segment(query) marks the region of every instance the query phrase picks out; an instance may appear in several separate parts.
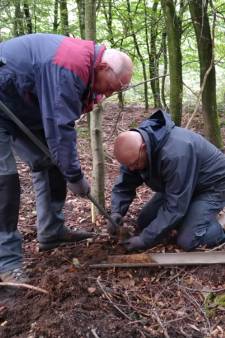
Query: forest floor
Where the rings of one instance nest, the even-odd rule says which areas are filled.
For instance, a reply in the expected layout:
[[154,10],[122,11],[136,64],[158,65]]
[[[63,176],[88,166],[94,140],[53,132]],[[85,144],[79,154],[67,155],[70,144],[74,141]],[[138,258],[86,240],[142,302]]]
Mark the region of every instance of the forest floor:
[[[58,248],[52,251],[40,253],[37,248],[35,223],[36,217],[34,196],[28,167],[19,161],[18,165],[22,191],[19,227],[24,237],[24,260],[32,285],[45,289],[48,294],[28,289],[0,288],[0,337],[5,338],[13,337],[42,338],[52,337],[63,338],[82,337],[99,338],[164,337],[225,337],[225,265],[199,266],[132,268],[92,269],[89,264],[104,261],[108,255],[125,253],[122,247],[110,240],[105,231],[106,220],[100,215],[95,225],[91,223],[90,204],[88,200],[75,197],[68,193],[65,209],[66,225],[72,228],[79,227],[96,231],[98,236],[93,240]],[[116,123],[119,112],[117,104],[108,104],[104,116],[104,143],[107,154],[106,167],[106,209],[110,211],[110,193],[114,180],[118,173],[118,163],[111,157],[114,138],[119,131],[134,127],[146,117],[142,107],[133,105],[120,112],[118,125]],[[87,177],[91,178],[91,158],[88,141],[86,120],[80,120],[78,124],[79,142],[79,150],[82,167]],[[131,206],[125,220],[126,225],[134,225],[137,214],[144,202],[148,200],[152,192],[144,185],[138,191],[136,200]],[[165,246],[158,245],[147,252],[179,252],[178,246],[170,244]],[[193,123],[195,131],[202,132],[202,124],[197,116]],[[191,117],[185,113],[183,124]],[[221,130],[225,141],[225,127]],[[223,246],[215,250],[225,250]]]

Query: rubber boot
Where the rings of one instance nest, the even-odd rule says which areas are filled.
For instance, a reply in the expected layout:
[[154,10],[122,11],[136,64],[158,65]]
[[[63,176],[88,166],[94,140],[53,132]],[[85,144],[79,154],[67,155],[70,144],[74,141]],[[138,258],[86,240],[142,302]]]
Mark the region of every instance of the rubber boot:
[[9,175],[0,175],[0,273],[1,273],[21,267],[22,263],[22,254],[21,245],[22,239],[20,234],[17,228],[18,216],[19,212],[20,194],[20,187],[18,174],[13,174]]

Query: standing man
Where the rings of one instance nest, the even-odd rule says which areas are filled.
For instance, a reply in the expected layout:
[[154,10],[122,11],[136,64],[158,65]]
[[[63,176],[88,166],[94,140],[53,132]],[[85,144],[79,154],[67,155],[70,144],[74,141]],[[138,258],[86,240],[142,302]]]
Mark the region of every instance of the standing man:
[[184,128],[176,127],[168,114],[159,110],[147,120],[142,123],[139,128],[121,133],[115,141],[114,152],[116,158],[121,164],[120,175],[117,179],[112,191],[112,212],[111,216],[118,226],[107,225],[109,233],[114,235],[122,224],[122,220],[135,196],[136,188],[144,183],[157,193],[152,198],[143,208],[137,220],[136,235],[124,242],[127,251],[138,250],[145,250],[161,242],[168,234],[171,229],[177,228],[177,244],[186,251],[192,250],[203,244],[209,247],[215,246],[225,241],[225,235],[223,227],[225,227],[225,216],[218,218],[218,214],[225,205],[225,155],[208,141],[198,134]]
[[73,193],[85,197],[91,189],[83,174],[77,153],[76,144],[75,120],[79,119],[81,113],[90,111],[99,95],[109,96],[114,92],[129,84],[132,74],[132,62],[126,54],[112,49],[106,50],[105,46],[97,45],[92,41],[88,41],[52,34],[31,34],[0,43],[0,99],[49,149],[53,163],[40,149],[27,138],[10,119],[4,111],[0,111],[0,280],[5,281],[24,281],[26,277],[22,269],[21,236],[17,229],[20,195],[20,187],[16,164],[12,149],[24,160],[28,163],[31,169],[36,198],[37,216],[37,235],[40,250],[50,250],[66,242],[75,242],[90,237],[90,234],[83,231],[73,231],[65,227],[62,211],[66,196],[66,183]]

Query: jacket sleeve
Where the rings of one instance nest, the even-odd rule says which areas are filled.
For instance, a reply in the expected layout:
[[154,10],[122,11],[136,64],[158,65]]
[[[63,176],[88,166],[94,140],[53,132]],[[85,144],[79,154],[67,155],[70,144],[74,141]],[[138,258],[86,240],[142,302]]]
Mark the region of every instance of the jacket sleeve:
[[196,185],[199,167],[198,158],[192,145],[189,145],[186,149],[182,151],[182,155],[179,155],[168,158],[166,154],[162,164],[161,174],[165,184],[164,203],[159,209],[156,218],[144,229],[140,235],[147,247],[150,247],[156,244],[166,232],[174,227],[185,215],[189,206]]
[[74,128],[75,122],[80,116],[82,108],[82,103],[80,99],[81,95],[81,86],[78,79],[75,74],[68,70],[51,63],[46,63],[40,67],[40,72],[37,81],[37,88],[38,96],[46,140],[54,163],[57,165],[65,177],[70,181],[76,181],[82,178],[83,174],[82,174],[76,146],[76,132]]
[[120,174],[117,178],[112,190],[111,205],[111,212],[114,213],[119,213],[123,216],[125,215],[136,194],[136,188],[142,184],[143,180],[138,172],[134,171],[129,171],[125,166],[121,166],[120,169]]

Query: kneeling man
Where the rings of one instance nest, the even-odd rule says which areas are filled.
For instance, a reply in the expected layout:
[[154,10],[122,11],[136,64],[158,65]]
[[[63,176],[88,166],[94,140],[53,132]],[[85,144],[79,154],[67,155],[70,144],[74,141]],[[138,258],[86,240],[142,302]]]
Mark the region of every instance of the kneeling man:
[[117,178],[112,191],[112,197],[111,216],[118,227],[108,224],[108,230],[110,234],[115,235],[122,224],[122,220],[135,196],[136,188],[144,183],[156,192],[152,199],[144,205],[137,220],[136,231],[138,235],[132,237],[123,243],[128,251],[147,249],[161,242],[168,234],[171,229],[177,229],[177,244],[187,252],[203,245],[210,247],[216,246],[225,241],[225,233],[223,227],[225,223],[225,217],[218,217],[218,213],[225,207],[225,156],[222,152],[200,135],[184,128],[177,127],[166,112],[159,110],[148,119],[143,122],[138,128],[123,132],[115,139],[114,154],[117,160],[121,163],[120,174]]

